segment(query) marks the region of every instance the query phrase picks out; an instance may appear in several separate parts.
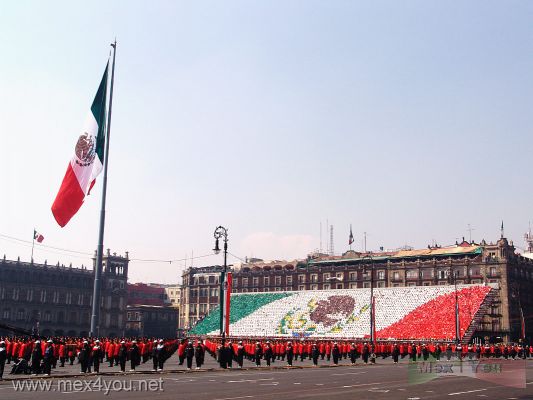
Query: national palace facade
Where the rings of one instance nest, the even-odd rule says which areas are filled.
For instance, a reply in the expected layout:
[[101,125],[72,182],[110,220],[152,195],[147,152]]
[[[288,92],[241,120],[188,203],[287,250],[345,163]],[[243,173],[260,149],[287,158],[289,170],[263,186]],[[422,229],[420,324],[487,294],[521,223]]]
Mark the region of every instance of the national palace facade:
[[[87,336],[89,332],[94,279],[94,269],[67,267],[60,265],[37,264],[32,262],[12,261],[5,257],[0,260],[0,324],[48,336],[54,335]],[[98,336],[123,336],[127,298],[128,252],[124,257],[113,254],[108,250],[103,259],[101,295],[101,309]],[[11,333],[0,327],[0,335]]]
[[[464,241],[453,246],[445,247],[436,246],[418,250],[403,250],[372,253],[348,251],[341,256],[313,255],[304,260],[265,262],[248,262],[230,269],[233,273],[233,293],[314,290],[350,289],[376,287],[420,286],[462,284],[497,284],[497,293],[489,310],[480,322],[475,335],[481,339],[490,338],[508,340],[518,340],[521,326],[520,309],[523,311],[527,335],[530,336],[533,329],[533,259],[517,254],[513,243],[502,236],[496,243],[477,243]],[[192,326],[218,305],[220,266],[209,267],[189,268],[182,275],[183,282],[180,315],[180,326],[185,327]]]

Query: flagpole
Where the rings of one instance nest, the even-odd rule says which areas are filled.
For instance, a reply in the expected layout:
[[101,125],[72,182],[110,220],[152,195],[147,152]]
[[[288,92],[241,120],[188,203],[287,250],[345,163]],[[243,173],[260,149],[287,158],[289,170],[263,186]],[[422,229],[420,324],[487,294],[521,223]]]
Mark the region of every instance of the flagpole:
[[94,282],[90,333],[90,337],[99,336],[100,296],[103,253],[103,248],[105,221],[105,211],[107,184],[107,177],[109,153],[109,148],[111,125],[112,104],[116,51],[116,38],[115,42],[110,45],[113,47],[113,58],[111,80],[110,88],[109,107],[106,135],[106,139],[104,159],[103,185],[100,216],[99,235],[98,240]]
[[32,264],[33,262],[34,246],[35,237],[36,231],[34,227],[34,229],[32,243],[31,261]]

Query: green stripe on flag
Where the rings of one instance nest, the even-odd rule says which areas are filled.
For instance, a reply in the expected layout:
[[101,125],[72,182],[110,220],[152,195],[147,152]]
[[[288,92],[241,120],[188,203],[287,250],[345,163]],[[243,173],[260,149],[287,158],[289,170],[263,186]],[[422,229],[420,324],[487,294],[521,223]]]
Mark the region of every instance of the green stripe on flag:
[[[267,293],[259,294],[255,293],[247,294],[240,294],[231,296],[230,317],[230,324],[234,323],[251,314],[260,308],[270,303],[292,295],[294,293]],[[220,317],[219,306],[211,311],[207,316],[192,329],[190,333],[194,335],[204,335],[210,332],[219,330],[220,326]]]
[[105,131],[106,119],[106,106],[107,84],[109,62],[108,62],[96,95],[91,106],[91,111],[98,125],[98,131],[95,151],[103,166],[104,160]]

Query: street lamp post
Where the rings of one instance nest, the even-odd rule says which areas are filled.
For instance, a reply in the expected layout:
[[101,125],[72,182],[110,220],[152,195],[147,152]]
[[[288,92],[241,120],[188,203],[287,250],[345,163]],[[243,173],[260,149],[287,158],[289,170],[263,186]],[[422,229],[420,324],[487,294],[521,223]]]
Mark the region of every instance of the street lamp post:
[[455,298],[455,328],[456,344],[458,344],[460,340],[460,331],[459,310],[459,305],[458,298],[457,283],[458,271],[453,270],[450,272],[452,272],[451,276],[453,280],[454,284]]
[[[369,259],[371,263],[370,274],[370,330],[370,340],[373,345],[374,342],[374,315],[374,306],[373,302],[374,302],[373,292],[374,270],[374,266],[373,259],[371,255],[367,255],[362,258],[362,261],[365,261],[365,259]],[[366,261],[363,269],[365,274],[367,272],[366,267]]]
[[219,225],[214,232],[215,243],[215,247],[213,250],[216,254],[220,254],[219,240],[222,238],[224,242],[224,262],[223,269],[221,273],[220,284],[219,296],[220,310],[220,334],[222,342],[222,347],[224,347],[225,343],[224,311],[224,293],[225,277],[227,270],[227,251],[228,233],[227,229]]

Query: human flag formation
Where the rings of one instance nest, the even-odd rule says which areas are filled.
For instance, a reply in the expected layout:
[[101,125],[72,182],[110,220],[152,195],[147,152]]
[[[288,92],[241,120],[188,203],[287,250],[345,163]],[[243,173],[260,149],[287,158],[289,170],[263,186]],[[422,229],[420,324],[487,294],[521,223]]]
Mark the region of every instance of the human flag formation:
[[43,235],[39,233],[34,229],[34,237],[33,235],[34,240],[35,240],[39,243],[43,242],[44,238],[44,236]]
[[55,219],[60,226],[64,227],[77,212],[83,203],[85,196],[88,195],[103,167],[104,159],[106,104],[108,69],[107,65],[89,113],[86,120],[83,132],[79,137],[75,146],[75,152],[69,164],[58,193],[51,208]]

